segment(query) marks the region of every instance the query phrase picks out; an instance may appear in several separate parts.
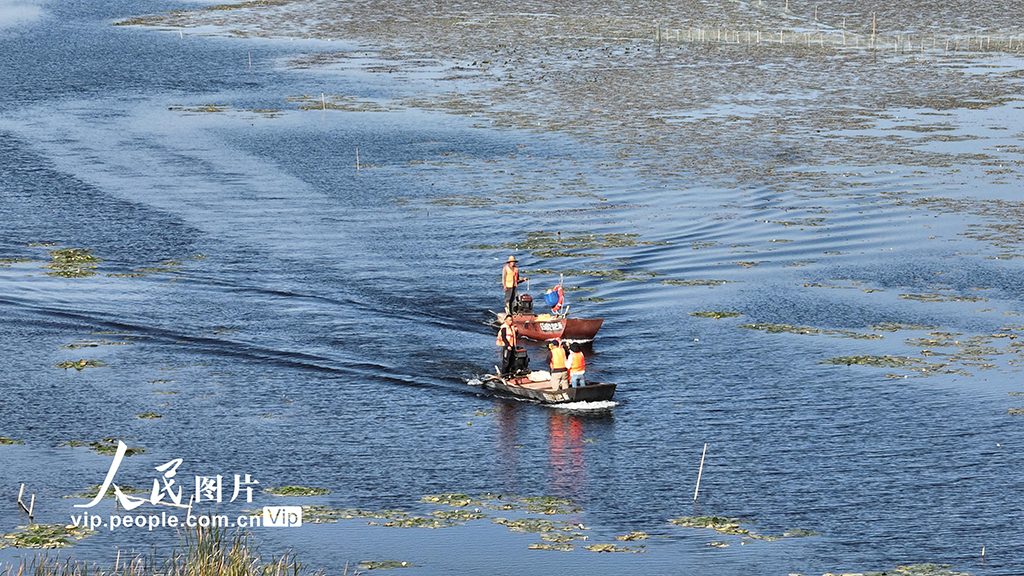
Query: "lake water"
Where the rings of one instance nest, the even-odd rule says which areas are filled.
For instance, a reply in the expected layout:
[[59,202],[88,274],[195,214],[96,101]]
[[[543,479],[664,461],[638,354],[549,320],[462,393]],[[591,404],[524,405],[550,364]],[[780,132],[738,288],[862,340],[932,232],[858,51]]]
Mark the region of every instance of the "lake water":
[[[938,563],[976,574],[1017,575],[1024,560],[1022,418],[1007,411],[1023,405],[1015,334],[1021,329],[1022,261],[1006,254],[1015,245],[982,233],[1015,216],[1017,183],[995,187],[976,172],[922,171],[895,164],[812,168],[856,172],[856,189],[779,189],[741,181],[731,188],[687,174],[654,177],[606,150],[555,131],[488,129],[475,117],[397,104],[407,97],[435,97],[448,86],[429,73],[397,82],[385,74],[300,70],[283,64],[301,54],[362,49],[335,41],[238,39],[110,25],[141,10],[129,2],[0,2],[0,258],[19,259],[0,269],[1,435],[25,442],[0,448],[0,529],[9,533],[28,519],[13,505],[21,483],[35,498],[36,522],[65,523],[83,501],[61,498],[100,483],[112,458],[59,443],[116,438],[147,450],[122,462],[116,481],[148,489],[159,465],[181,457],[178,480],[191,495],[195,476],[224,476],[223,513],[280,504],[432,512],[423,495],[452,492],[552,496],[574,500],[582,511],[557,518],[586,525],[588,539],[571,552],[527,549],[538,534],[517,534],[487,519],[435,530],[367,525],[363,519],[253,532],[270,554],[292,547],[307,564],[336,574],[364,560],[412,561],[411,574],[812,574],[892,569],[897,564]],[[572,314],[606,319],[587,359],[587,378],[619,383],[613,406],[554,408],[494,397],[474,384],[498,362],[490,311],[501,307],[500,267],[510,253],[518,256],[535,298],[559,280],[557,270],[619,271],[626,276],[565,275]],[[177,542],[174,529],[101,531],[70,550],[74,556],[109,564],[120,549],[145,551]],[[672,525],[669,518],[705,515],[739,518],[759,536],[804,529],[818,534],[767,541]],[[252,504],[227,503],[235,475],[249,474],[263,487],[299,485],[330,489],[327,496],[281,499],[256,490]],[[49,277],[50,249],[85,248],[102,260],[90,278]],[[1024,114],[1011,102],[995,110],[959,111],[963,125],[1005,123],[1010,144],[1024,128]],[[546,256],[522,247],[540,233],[598,238],[568,249],[599,256]],[[302,111],[290,96],[351,95],[365,106]],[[822,363],[850,355],[909,357],[932,365],[885,367]],[[600,542],[645,547],[645,554],[594,553],[581,546]],[[808,334],[739,328],[746,323],[815,328]],[[56,363],[98,360],[106,367],[61,370]],[[622,543],[614,537],[643,530],[651,540]],[[738,312],[738,317],[704,318],[689,314],[704,311]],[[983,214],[965,208],[972,202],[1002,202]],[[696,506],[693,495],[705,442],[707,449]],[[545,363],[541,347],[528,345],[534,367]],[[0,561],[15,561],[25,550],[0,550]],[[191,7],[158,2],[149,13]],[[110,499],[93,510],[112,514]]]

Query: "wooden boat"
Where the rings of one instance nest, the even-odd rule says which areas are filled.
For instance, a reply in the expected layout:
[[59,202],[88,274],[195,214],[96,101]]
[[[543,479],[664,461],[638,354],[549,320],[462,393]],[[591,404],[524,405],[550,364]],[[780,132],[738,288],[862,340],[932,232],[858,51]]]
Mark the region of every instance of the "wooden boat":
[[[513,324],[519,335],[534,340],[541,341],[559,339],[564,340],[587,341],[594,339],[603,322],[601,318],[591,319],[572,318],[542,314],[525,313],[525,314],[513,314]],[[497,316],[497,322],[499,326],[504,320],[506,314],[500,312]]]
[[555,383],[547,371],[533,371],[528,374],[505,378],[490,374],[482,378],[482,385],[497,392],[529,399],[548,404],[558,404],[572,402],[586,402],[607,401],[612,399],[617,385],[613,383],[587,382],[586,386],[556,390]]

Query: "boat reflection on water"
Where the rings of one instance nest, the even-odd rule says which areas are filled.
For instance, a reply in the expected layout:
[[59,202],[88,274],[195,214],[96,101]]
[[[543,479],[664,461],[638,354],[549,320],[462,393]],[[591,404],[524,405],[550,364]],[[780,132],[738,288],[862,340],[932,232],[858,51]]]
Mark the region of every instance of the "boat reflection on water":
[[[585,433],[587,426],[587,418],[557,410],[548,410],[546,471],[538,468],[544,467],[544,456],[525,444],[530,443],[530,439],[520,437],[520,431],[532,428],[520,419],[534,420],[538,413],[523,409],[524,405],[517,402],[500,402],[496,416],[497,426],[497,467],[506,484],[501,488],[504,492],[566,497],[576,499],[586,490]],[[533,485],[528,489],[523,487],[523,480]]]
[[584,449],[584,423],[582,418],[552,409],[549,416],[548,433],[549,455],[548,459],[550,480],[549,489],[559,495],[567,494],[577,498],[586,485]]

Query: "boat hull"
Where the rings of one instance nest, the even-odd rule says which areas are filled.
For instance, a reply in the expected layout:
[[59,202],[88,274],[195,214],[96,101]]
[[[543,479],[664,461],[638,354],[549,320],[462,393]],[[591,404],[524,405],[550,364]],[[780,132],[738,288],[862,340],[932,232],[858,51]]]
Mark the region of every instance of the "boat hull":
[[484,387],[502,393],[532,400],[547,404],[558,404],[572,402],[594,402],[611,400],[617,387],[615,383],[607,383],[593,382],[581,387],[556,390],[552,379],[539,382],[531,381],[528,377],[503,378],[493,375],[489,375],[484,378],[482,383]]
[[[535,314],[513,315],[513,324],[519,335],[533,340],[542,341],[559,339],[564,340],[589,341],[594,339],[602,324],[604,319],[555,318],[540,320]],[[504,318],[504,314],[500,314],[498,320],[499,324]]]

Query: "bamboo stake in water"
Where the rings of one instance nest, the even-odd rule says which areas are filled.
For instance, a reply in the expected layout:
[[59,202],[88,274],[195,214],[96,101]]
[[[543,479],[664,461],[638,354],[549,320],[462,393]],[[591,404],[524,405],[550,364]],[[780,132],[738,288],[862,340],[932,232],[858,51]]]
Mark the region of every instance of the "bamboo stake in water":
[[700,481],[701,479],[704,462],[706,453],[707,443],[705,443],[703,449],[701,462],[696,486],[694,496],[694,502],[696,502],[698,494]]

